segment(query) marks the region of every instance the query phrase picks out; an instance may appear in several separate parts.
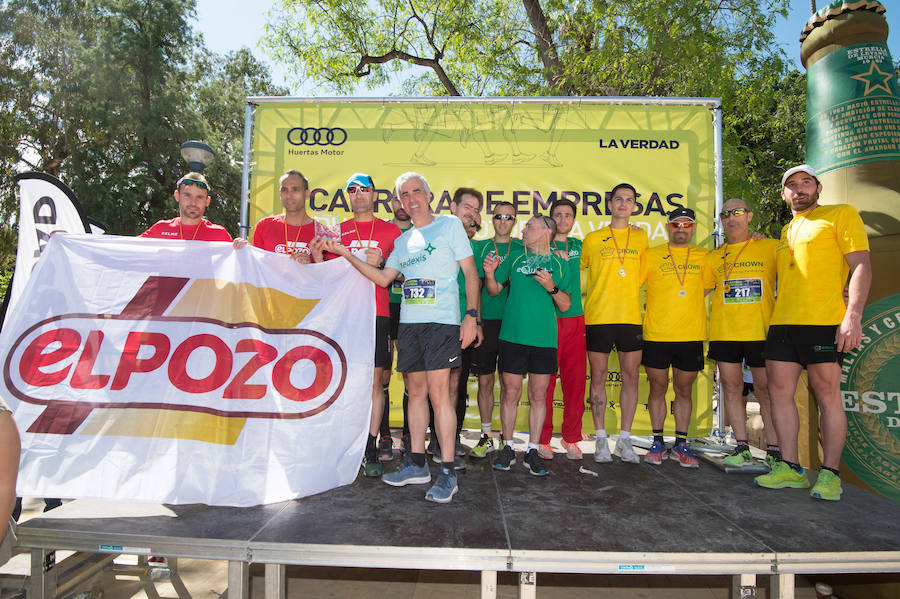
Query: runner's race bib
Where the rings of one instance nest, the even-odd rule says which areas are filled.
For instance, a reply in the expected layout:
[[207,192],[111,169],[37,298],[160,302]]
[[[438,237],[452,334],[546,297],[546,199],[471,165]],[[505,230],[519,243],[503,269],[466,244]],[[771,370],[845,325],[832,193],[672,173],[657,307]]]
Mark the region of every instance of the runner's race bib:
[[762,279],[729,279],[724,282],[723,295],[724,304],[737,304],[760,303],[762,295]]
[[418,278],[416,279],[407,279],[403,285],[403,300],[405,304],[412,305],[434,305],[436,297],[436,289],[435,280]]

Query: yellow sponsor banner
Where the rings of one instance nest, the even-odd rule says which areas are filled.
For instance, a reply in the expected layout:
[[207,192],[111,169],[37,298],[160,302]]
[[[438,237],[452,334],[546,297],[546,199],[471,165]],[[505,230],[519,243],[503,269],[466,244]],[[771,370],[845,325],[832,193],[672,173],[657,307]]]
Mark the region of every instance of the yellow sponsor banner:
[[[372,174],[377,190],[376,216],[389,220],[393,182],[400,173],[413,170],[425,175],[434,194],[432,209],[447,214],[454,189],[463,186],[477,188],[484,193],[483,226],[476,239],[493,236],[490,214],[498,201],[513,202],[520,218],[514,236],[531,214],[548,214],[551,201],[564,198],[574,201],[580,210],[571,235],[579,238],[610,223],[609,192],[619,182],[630,182],[638,191],[638,206],[631,222],[646,229],[652,246],[666,241],[665,214],[682,205],[697,211],[698,225],[694,243],[712,249],[715,205],[713,102],[698,100],[696,104],[647,99],[645,104],[618,103],[592,98],[442,99],[426,100],[376,99],[297,100],[255,99],[250,190],[249,224],[281,211],[278,180],[283,171],[296,168],[309,179],[311,195],[308,211],[318,221],[331,226],[349,217],[349,206],[342,186],[354,171]],[[691,435],[706,435],[712,427],[712,375],[709,365],[696,384]],[[643,434],[651,432],[646,408],[647,384],[642,372],[640,405],[632,432]],[[614,378],[606,384],[612,408],[606,419],[607,431],[616,432],[619,386]],[[392,425],[399,425],[402,382],[396,375],[392,384]],[[474,429],[479,421],[475,399],[475,378],[471,378],[466,426]],[[558,385],[554,422],[558,429],[562,421],[561,398]],[[527,428],[527,410],[521,410],[516,428]],[[584,417],[584,432],[593,432],[589,410]],[[666,430],[672,433],[674,425],[669,417]],[[499,409],[494,411],[495,426],[499,425]]]

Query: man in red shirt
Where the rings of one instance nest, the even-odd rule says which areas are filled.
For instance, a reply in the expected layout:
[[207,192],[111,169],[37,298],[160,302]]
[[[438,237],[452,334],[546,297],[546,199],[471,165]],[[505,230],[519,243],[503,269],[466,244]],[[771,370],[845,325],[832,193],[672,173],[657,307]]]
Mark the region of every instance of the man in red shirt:
[[284,213],[261,218],[255,225],[252,244],[256,247],[281,254],[286,254],[301,263],[319,262],[322,258],[320,253],[313,254],[308,244],[322,231],[317,231],[317,224],[307,213],[306,208],[310,195],[308,181],[301,172],[292,169],[285,172],[280,178],[280,197]]
[[174,195],[179,207],[179,216],[172,219],[159,221],[139,236],[149,238],[231,242],[232,238],[225,228],[211,223],[203,218],[206,209],[210,203],[209,193],[210,187],[205,177],[201,173],[191,172],[177,181]]
[[[386,260],[394,248],[394,242],[401,234],[401,230],[395,224],[375,217],[374,212],[376,191],[372,177],[367,174],[355,173],[346,181],[345,190],[354,216],[340,224],[340,243],[360,259],[377,268],[383,268]],[[376,443],[384,408],[385,396],[382,381],[384,371],[391,368],[391,355],[389,293],[387,288],[376,284],[375,289],[376,309],[374,367],[372,389],[372,409],[363,465],[365,476],[381,476],[384,468],[379,460]],[[318,241],[313,243],[313,253],[318,253]],[[325,259],[337,258],[336,254],[326,254]]]

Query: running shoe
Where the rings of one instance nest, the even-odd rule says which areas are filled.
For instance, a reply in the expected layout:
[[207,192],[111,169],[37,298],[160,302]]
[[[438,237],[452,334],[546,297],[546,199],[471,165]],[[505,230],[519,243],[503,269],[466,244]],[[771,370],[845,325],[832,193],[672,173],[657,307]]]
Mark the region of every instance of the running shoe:
[[787,487],[794,488],[808,488],[810,485],[805,469],[802,469],[798,472],[785,462],[781,461],[776,461],[768,474],[757,476],[754,480],[755,484],[762,487],[773,489],[778,489]]
[[488,453],[492,452],[494,449],[493,441],[491,437],[483,433],[478,443],[474,446],[470,452],[470,455],[474,458],[482,459],[486,457]]
[[493,465],[494,469],[500,470],[509,471],[511,464],[515,463],[515,452],[512,446],[508,445],[504,445],[500,451],[497,459]]
[[648,453],[644,457],[644,462],[654,465],[660,465],[663,459],[665,459],[667,454],[667,449],[664,442],[654,440]]
[[832,501],[839,501],[842,493],[841,478],[832,472],[823,468],[819,472],[816,482],[810,492],[810,496],[814,498]]
[[623,438],[621,437],[617,439],[613,453],[621,458],[622,462],[634,463],[636,464],[640,462],[640,459],[634,451],[632,445],[630,438]]
[[364,455],[363,463],[364,475],[367,477],[380,477],[383,473],[383,466],[379,460],[377,454],[373,454],[369,455]]
[[723,459],[723,463],[727,466],[736,467],[740,467],[753,464],[753,458],[749,449],[745,449],[741,446],[737,446],[731,454]]
[[382,476],[382,481],[387,484],[393,486],[404,486],[408,484],[424,484],[430,482],[431,476],[427,464],[417,467],[408,453],[403,459],[398,470],[395,472],[389,473]]
[[612,458],[608,444],[608,437],[598,437],[595,441],[595,448],[594,461],[600,463],[607,463],[612,462]]
[[775,463],[776,462],[781,460],[781,452],[773,453],[767,453],[765,459],[765,463],[771,470]]
[[[466,470],[467,464],[465,458],[458,456],[454,456],[454,470]],[[436,454],[432,456],[432,460],[434,463],[441,464],[443,463],[441,454]]]
[[378,456],[380,461],[390,461],[393,457],[393,441],[391,435],[381,435],[378,448]]
[[466,454],[466,450],[464,445],[460,441],[458,435],[455,445],[455,455],[459,457],[464,457]]
[[458,492],[457,477],[453,472],[442,472],[438,475],[434,484],[427,492],[425,496],[425,500],[443,504],[450,503],[453,497]]
[[548,472],[543,460],[536,449],[529,449],[523,459],[523,465],[532,475],[539,476],[545,476]]
[[680,466],[688,468],[699,468],[699,461],[686,442],[680,442],[674,446],[669,454],[669,458],[675,460],[679,461]]
[[438,441],[436,433],[432,432],[430,437],[429,442],[426,448],[426,453],[430,455],[441,455],[441,450]]
[[579,446],[577,442],[570,443],[563,439],[561,444],[566,451],[566,457],[571,460],[581,460],[583,457],[583,453]]
[[548,442],[547,444],[539,444],[537,452],[540,457],[545,460],[553,460],[554,450]]

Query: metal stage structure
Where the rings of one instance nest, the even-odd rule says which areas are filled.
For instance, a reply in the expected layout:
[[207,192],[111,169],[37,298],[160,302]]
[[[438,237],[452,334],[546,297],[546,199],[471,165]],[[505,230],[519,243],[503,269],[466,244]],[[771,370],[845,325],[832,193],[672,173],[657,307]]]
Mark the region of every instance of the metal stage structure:
[[900,572],[900,505],[846,483],[840,503],[810,499],[807,490],[789,489],[775,491],[754,487],[751,477],[734,477],[706,464],[696,471],[666,460],[660,467],[643,464],[571,462],[558,454],[546,478],[533,477],[521,465],[521,457],[511,472],[492,471],[490,460],[473,461],[460,477],[460,491],[449,506],[425,502],[426,484],[396,488],[360,476],[353,484],[300,500],[249,508],[132,505],[125,502],[78,500],[19,526],[19,545],[31,551],[30,599],[47,599],[56,595],[55,549],[100,554],[160,555],[229,561],[228,598],[245,599],[249,593],[249,563],[265,563],[265,599],[285,598],[285,565],[481,571],[482,598],[497,597],[497,572],[519,572],[519,597],[535,597],[540,573],[657,574],[732,574],[735,597],[755,597],[757,576],[771,576],[772,597],[793,597],[795,574]]

